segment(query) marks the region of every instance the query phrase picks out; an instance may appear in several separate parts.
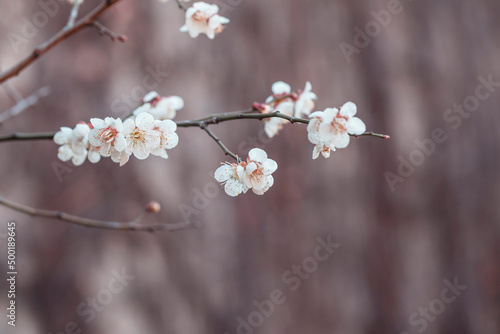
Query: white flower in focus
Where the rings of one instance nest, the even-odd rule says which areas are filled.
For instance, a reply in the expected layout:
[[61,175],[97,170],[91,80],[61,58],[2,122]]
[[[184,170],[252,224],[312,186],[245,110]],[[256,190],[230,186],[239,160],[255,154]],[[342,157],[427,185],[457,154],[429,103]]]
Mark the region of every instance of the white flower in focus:
[[355,104],[351,102],[347,102],[341,107],[340,111],[336,108],[328,108],[323,112],[318,111],[311,114],[310,117],[311,119],[307,128],[309,141],[316,145],[313,151],[313,159],[316,159],[320,153],[326,158],[330,157],[330,152],[338,148],[343,148],[347,147],[350,141],[350,135],[362,135],[366,130],[366,126],[360,119],[353,116],[357,113],[357,108]]
[[178,136],[175,131],[176,131],[177,127],[176,123],[171,120],[165,120],[161,121],[157,119],[154,123],[154,130],[157,131],[160,137],[160,142],[159,146],[151,150],[151,154],[166,159],[168,158],[167,149],[171,149],[177,146],[179,140]]
[[239,165],[235,163],[225,163],[216,170],[214,176],[217,181],[223,183],[225,191],[228,195],[233,197],[237,196],[242,193],[246,193],[249,188],[244,182],[245,174],[245,170],[241,162]]
[[266,153],[263,149],[255,148],[250,151],[246,163],[241,163],[245,168],[245,182],[246,186],[252,189],[255,194],[262,195],[274,184],[274,179],[271,174],[277,170],[277,163],[273,160],[268,158]]
[[146,159],[150,154],[152,149],[157,148],[160,144],[160,136],[158,131],[154,130],[155,124],[155,120],[151,114],[144,112],[137,115],[136,119],[127,119],[123,124],[123,132],[126,142],[126,147],[125,151],[126,155],[122,154],[116,154],[113,162],[119,160],[121,166],[128,161],[127,155],[133,154],[137,158],[141,160]]
[[230,20],[217,14],[219,10],[218,6],[214,4],[210,4],[203,2],[195,2],[193,6],[187,9],[185,17],[186,17],[186,24],[180,28],[180,32],[188,32],[191,38],[196,38],[201,33],[206,34],[209,39],[213,39],[216,34],[220,33],[224,29],[223,24],[228,24]]
[[324,111],[323,120],[319,128],[319,132],[322,137],[329,138],[331,143],[337,148],[343,148],[347,147],[350,141],[350,135],[360,135],[364,133],[366,129],[364,122],[360,119],[354,116],[357,111],[356,105],[352,102],[347,102],[341,107],[340,111],[336,108],[328,108]]
[[111,155],[114,150],[120,152],[124,150],[126,146],[125,138],[122,132],[123,130],[123,125],[121,119],[114,119],[110,117],[106,117],[104,120],[97,118],[91,118],[91,123],[93,128],[89,133],[89,142],[101,155],[106,157]]
[[88,135],[90,128],[87,124],[82,122],[76,125],[77,126],[73,129],[66,127],[61,127],[61,130],[54,135],[54,142],[59,145],[61,145],[58,150],[58,158],[64,162],[71,160],[74,165],[77,166],[82,165],[87,156]]
[[146,112],[150,113],[154,118],[156,120],[171,119],[175,118],[177,111],[184,107],[184,101],[181,97],[177,96],[161,97],[154,91],[147,94],[143,99],[144,103],[133,111],[133,115],[138,115],[139,113]]
[[317,98],[316,94],[312,92],[312,87],[310,82],[308,81],[305,86],[304,90],[301,92],[299,92],[299,96],[296,102],[295,107],[295,117],[305,117],[309,115],[314,110],[315,106],[315,101]]

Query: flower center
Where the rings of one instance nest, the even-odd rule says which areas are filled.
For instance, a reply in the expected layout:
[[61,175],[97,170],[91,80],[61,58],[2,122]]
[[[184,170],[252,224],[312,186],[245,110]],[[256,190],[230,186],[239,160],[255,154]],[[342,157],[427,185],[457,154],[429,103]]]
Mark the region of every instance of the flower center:
[[347,131],[347,117],[339,115],[337,115],[332,122],[333,131],[335,134],[342,133]]
[[144,144],[146,141],[145,136],[145,132],[137,128],[132,132],[131,137],[133,145],[136,146],[140,144]]
[[100,131],[100,133],[99,137],[101,140],[102,141],[106,143],[112,142],[115,138],[118,132],[117,130],[111,127],[107,127],[107,128]]

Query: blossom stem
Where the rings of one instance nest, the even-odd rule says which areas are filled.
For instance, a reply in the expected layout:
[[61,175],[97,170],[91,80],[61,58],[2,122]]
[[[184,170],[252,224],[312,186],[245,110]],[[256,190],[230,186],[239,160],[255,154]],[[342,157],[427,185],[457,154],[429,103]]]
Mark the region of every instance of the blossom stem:
[[147,214],[146,213],[138,215],[137,218],[129,222],[118,222],[97,220],[78,216],[58,211],[54,211],[42,209],[38,209],[8,200],[4,198],[0,197],[0,204],[13,210],[33,216],[43,217],[61,220],[67,222],[88,227],[127,231],[147,231],[151,232],[158,231],[176,231],[195,227],[196,224],[191,222],[174,223],[168,224],[164,223],[152,224],[140,224],[143,219]]
[[32,53],[4,72],[0,73],[0,83],[1,83],[15,76],[19,75],[19,73],[35,61],[42,55],[67,38],[86,27],[93,24],[93,22],[112,6],[122,0],[105,0],[87,15],[76,22],[70,27],[66,26],[47,41],[41,44],[32,51]]
[[212,131],[208,129],[207,125],[203,122],[199,125],[199,126],[216,142],[225,153],[225,154],[230,156],[233,158],[239,163],[240,159],[240,158],[228,149],[222,142]]

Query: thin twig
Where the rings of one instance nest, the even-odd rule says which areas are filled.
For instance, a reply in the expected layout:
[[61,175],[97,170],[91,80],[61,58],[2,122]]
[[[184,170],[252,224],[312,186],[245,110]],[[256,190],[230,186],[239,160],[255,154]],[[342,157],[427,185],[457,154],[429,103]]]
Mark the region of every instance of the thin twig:
[[1,197],[0,198],[0,204],[13,210],[27,214],[32,216],[36,216],[57,219],[71,223],[88,227],[127,231],[147,231],[151,232],[158,231],[177,231],[196,227],[196,223],[190,222],[174,223],[168,224],[164,223],[152,224],[140,224],[145,215],[141,213],[135,220],[128,222],[118,222],[97,220],[73,215],[59,211],[54,211],[42,209],[38,209],[14,202]]
[[19,100],[15,105],[6,111],[0,114],[0,125],[7,120],[18,115],[30,107],[38,103],[39,99],[46,96],[50,95],[50,88],[45,86],[39,89],[27,98]]
[[109,38],[113,41],[117,40],[121,42],[126,42],[127,40],[127,36],[123,34],[118,34],[114,32],[113,31],[102,24],[96,21],[91,24],[98,29],[101,36],[105,35],[111,37]]
[[205,123],[201,123],[200,126],[212,139],[216,142],[225,153],[225,154],[230,156],[236,160],[239,164],[240,159],[237,155],[230,151],[222,142],[212,131],[208,129],[207,125]]
[[188,8],[187,7],[182,1],[183,0],[176,0],[177,4],[178,4],[179,8],[185,11],[187,11]]
[[72,0],[74,1],[70,14],[66,27],[66,29],[73,27],[77,16],[78,16],[79,6],[80,8],[81,2],[78,0]]
[[0,83],[1,83],[17,75],[42,55],[67,38],[84,28],[90,25],[112,6],[122,0],[105,0],[87,15],[78,21],[70,28],[65,27],[53,36],[52,38],[36,47],[32,53],[7,70],[0,74]]

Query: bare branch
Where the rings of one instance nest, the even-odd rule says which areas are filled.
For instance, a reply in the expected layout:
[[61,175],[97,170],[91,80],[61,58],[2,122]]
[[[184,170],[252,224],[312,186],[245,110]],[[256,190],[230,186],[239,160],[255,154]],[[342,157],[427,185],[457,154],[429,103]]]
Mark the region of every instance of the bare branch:
[[179,8],[185,11],[187,11],[187,6],[181,1],[183,0],[176,0],[177,4],[178,4]]
[[127,36],[123,34],[118,34],[114,32],[105,26],[100,23],[96,21],[91,24],[98,29],[101,36],[105,35],[111,37],[109,38],[113,41],[117,40],[121,42],[126,42],[127,40]]
[[105,0],[87,15],[78,21],[71,27],[65,27],[47,41],[35,48],[33,52],[9,69],[0,74],[0,83],[1,83],[17,75],[42,55],[67,38],[86,27],[92,24],[99,17],[111,7],[122,0]]
[[67,222],[93,228],[100,228],[113,230],[132,231],[144,231],[148,232],[161,231],[175,231],[193,228],[196,227],[196,223],[190,222],[175,223],[169,224],[165,223],[151,224],[140,224],[144,217],[148,215],[147,209],[142,213],[137,216],[137,218],[129,222],[118,222],[97,220],[73,215],[59,211],[54,211],[42,209],[38,209],[14,202],[1,197],[0,198],[0,204],[13,210],[34,216],[57,219]]
[[70,14],[67,25],[66,24],[66,29],[68,29],[74,26],[74,25],[76,18],[78,15],[79,8],[81,4],[80,1],[76,0],[74,0],[74,2]]
[[240,159],[239,157],[229,150],[215,134],[210,130],[208,128],[206,124],[202,122],[200,125],[200,129],[201,127],[220,147],[225,153],[225,154],[230,156],[234,159],[239,163]]
[[50,88],[45,86],[39,89],[34,93],[28,97],[24,99],[18,100],[16,104],[8,110],[0,114],[0,124],[4,122],[9,119],[18,115],[30,107],[38,103],[39,99],[46,96],[50,95]]

